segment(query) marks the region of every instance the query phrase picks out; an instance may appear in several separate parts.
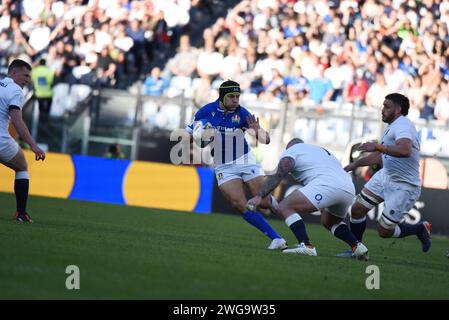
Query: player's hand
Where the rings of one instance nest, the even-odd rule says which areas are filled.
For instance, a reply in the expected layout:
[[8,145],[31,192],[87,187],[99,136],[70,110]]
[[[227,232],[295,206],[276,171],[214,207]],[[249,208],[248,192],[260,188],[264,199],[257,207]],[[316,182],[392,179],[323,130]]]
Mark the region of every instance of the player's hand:
[[253,115],[248,115],[246,119],[248,127],[244,127],[245,130],[249,129],[249,128],[254,130],[255,134],[256,132],[257,134],[260,129],[260,125],[258,116],[257,118]]
[[344,167],[344,170],[347,172],[353,171],[356,167],[355,167],[354,163],[352,163],[348,164],[348,165]]
[[36,161],[41,160],[43,161],[45,158],[45,152],[36,145],[32,146],[31,145],[31,149],[35,154],[35,159]]
[[362,143],[358,148],[358,150],[366,152],[373,152],[377,150],[375,148],[376,144],[377,143],[372,142]]
[[262,200],[262,198],[258,195],[250,199],[247,203],[246,208],[250,211],[255,211],[256,209],[260,204]]

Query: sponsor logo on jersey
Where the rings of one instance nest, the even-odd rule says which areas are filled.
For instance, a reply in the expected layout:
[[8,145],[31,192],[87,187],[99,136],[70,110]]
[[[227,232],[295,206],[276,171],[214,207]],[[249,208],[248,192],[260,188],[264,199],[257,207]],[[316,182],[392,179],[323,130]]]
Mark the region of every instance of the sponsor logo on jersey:
[[240,123],[240,116],[237,114],[235,114],[232,118],[232,122],[235,123]]

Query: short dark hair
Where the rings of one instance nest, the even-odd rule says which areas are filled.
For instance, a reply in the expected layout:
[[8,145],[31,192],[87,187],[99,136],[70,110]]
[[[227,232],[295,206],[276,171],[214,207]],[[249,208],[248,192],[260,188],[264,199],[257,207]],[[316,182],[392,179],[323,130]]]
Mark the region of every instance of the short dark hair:
[[27,68],[30,72],[32,68],[31,68],[30,64],[23,60],[19,59],[14,59],[10,64],[8,68],[8,73],[9,73],[16,69],[26,68],[26,70]]
[[409,99],[405,96],[401,94],[397,93],[391,93],[393,94],[389,94],[384,98],[387,100],[389,100],[393,102],[397,105],[401,107],[401,114],[407,117],[410,106]]
[[287,149],[292,146],[296,144],[304,143],[305,142],[301,139],[299,138],[295,138],[291,139],[287,145],[286,149],[287,147]]

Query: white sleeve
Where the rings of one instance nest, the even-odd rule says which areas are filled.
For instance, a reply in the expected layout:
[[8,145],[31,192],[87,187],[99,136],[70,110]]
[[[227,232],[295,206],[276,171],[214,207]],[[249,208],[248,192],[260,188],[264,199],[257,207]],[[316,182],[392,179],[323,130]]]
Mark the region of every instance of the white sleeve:
[[23,92],[19,89],[14,91],[13,92],[8,102],[8,108],[12,106],[15,106],[20,108],[21,110],[23,106]]
[[282,154],[280,158],[280,160],[283,158],[289,157],[293,159],[296,165],[296,159],[297,155],[291,150],[294,148],[290,148],[286,150],[285,150]]
[[412,141],[413,141],[415,137],[414,130],[410,127],[406,126],[408,127],[403,127],[399,128],[395,136],[395,141],[402,138],[406,138]]

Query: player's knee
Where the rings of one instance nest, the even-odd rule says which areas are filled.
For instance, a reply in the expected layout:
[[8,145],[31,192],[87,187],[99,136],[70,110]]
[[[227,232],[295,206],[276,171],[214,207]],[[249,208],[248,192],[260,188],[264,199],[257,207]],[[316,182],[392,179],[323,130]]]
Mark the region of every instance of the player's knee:
[[363,205],[356,201],[352,206],[350,212],[351,217],[357,219],[363,218],[367,213],[369,210],[363,206]]
[[232,199],[230,203],[233,208],[237,210],[241,213],[244,213],[246,210],[246,203],[243,202],[243,201],[236,199]]
[[384,228],[383,226],[379,225],[378,226],[377,231],[379,236],[382,238],[391,238],[392,234],[393,234],[393,230]]
[[295,210],[292,209],[286,204],[282,201],[279,203],[279,207],[278,212],[281,217],[285,219],[287,217],[294,213],[296,213]]
[[321,223],[327,230],[331,230],[332,225],[331,225],[327,219],[323,218],[321,218]]
[[266,209],[270,208],[270,200],[269,196],[264,198],[263,198],[261,203],[259,207],[263,208],[261,209]]
[[28,167],[26,162],[25,164],[20,164],[18,165],[16,171],[15,169],[16,174],[17,172],[21,172],[28,171]]
[[379,200],[378,199],[362,190],[357,196],[356,200],[352,207],[351,208],[351,217],[355,219],[363,218],[368,212],[379,204]]

